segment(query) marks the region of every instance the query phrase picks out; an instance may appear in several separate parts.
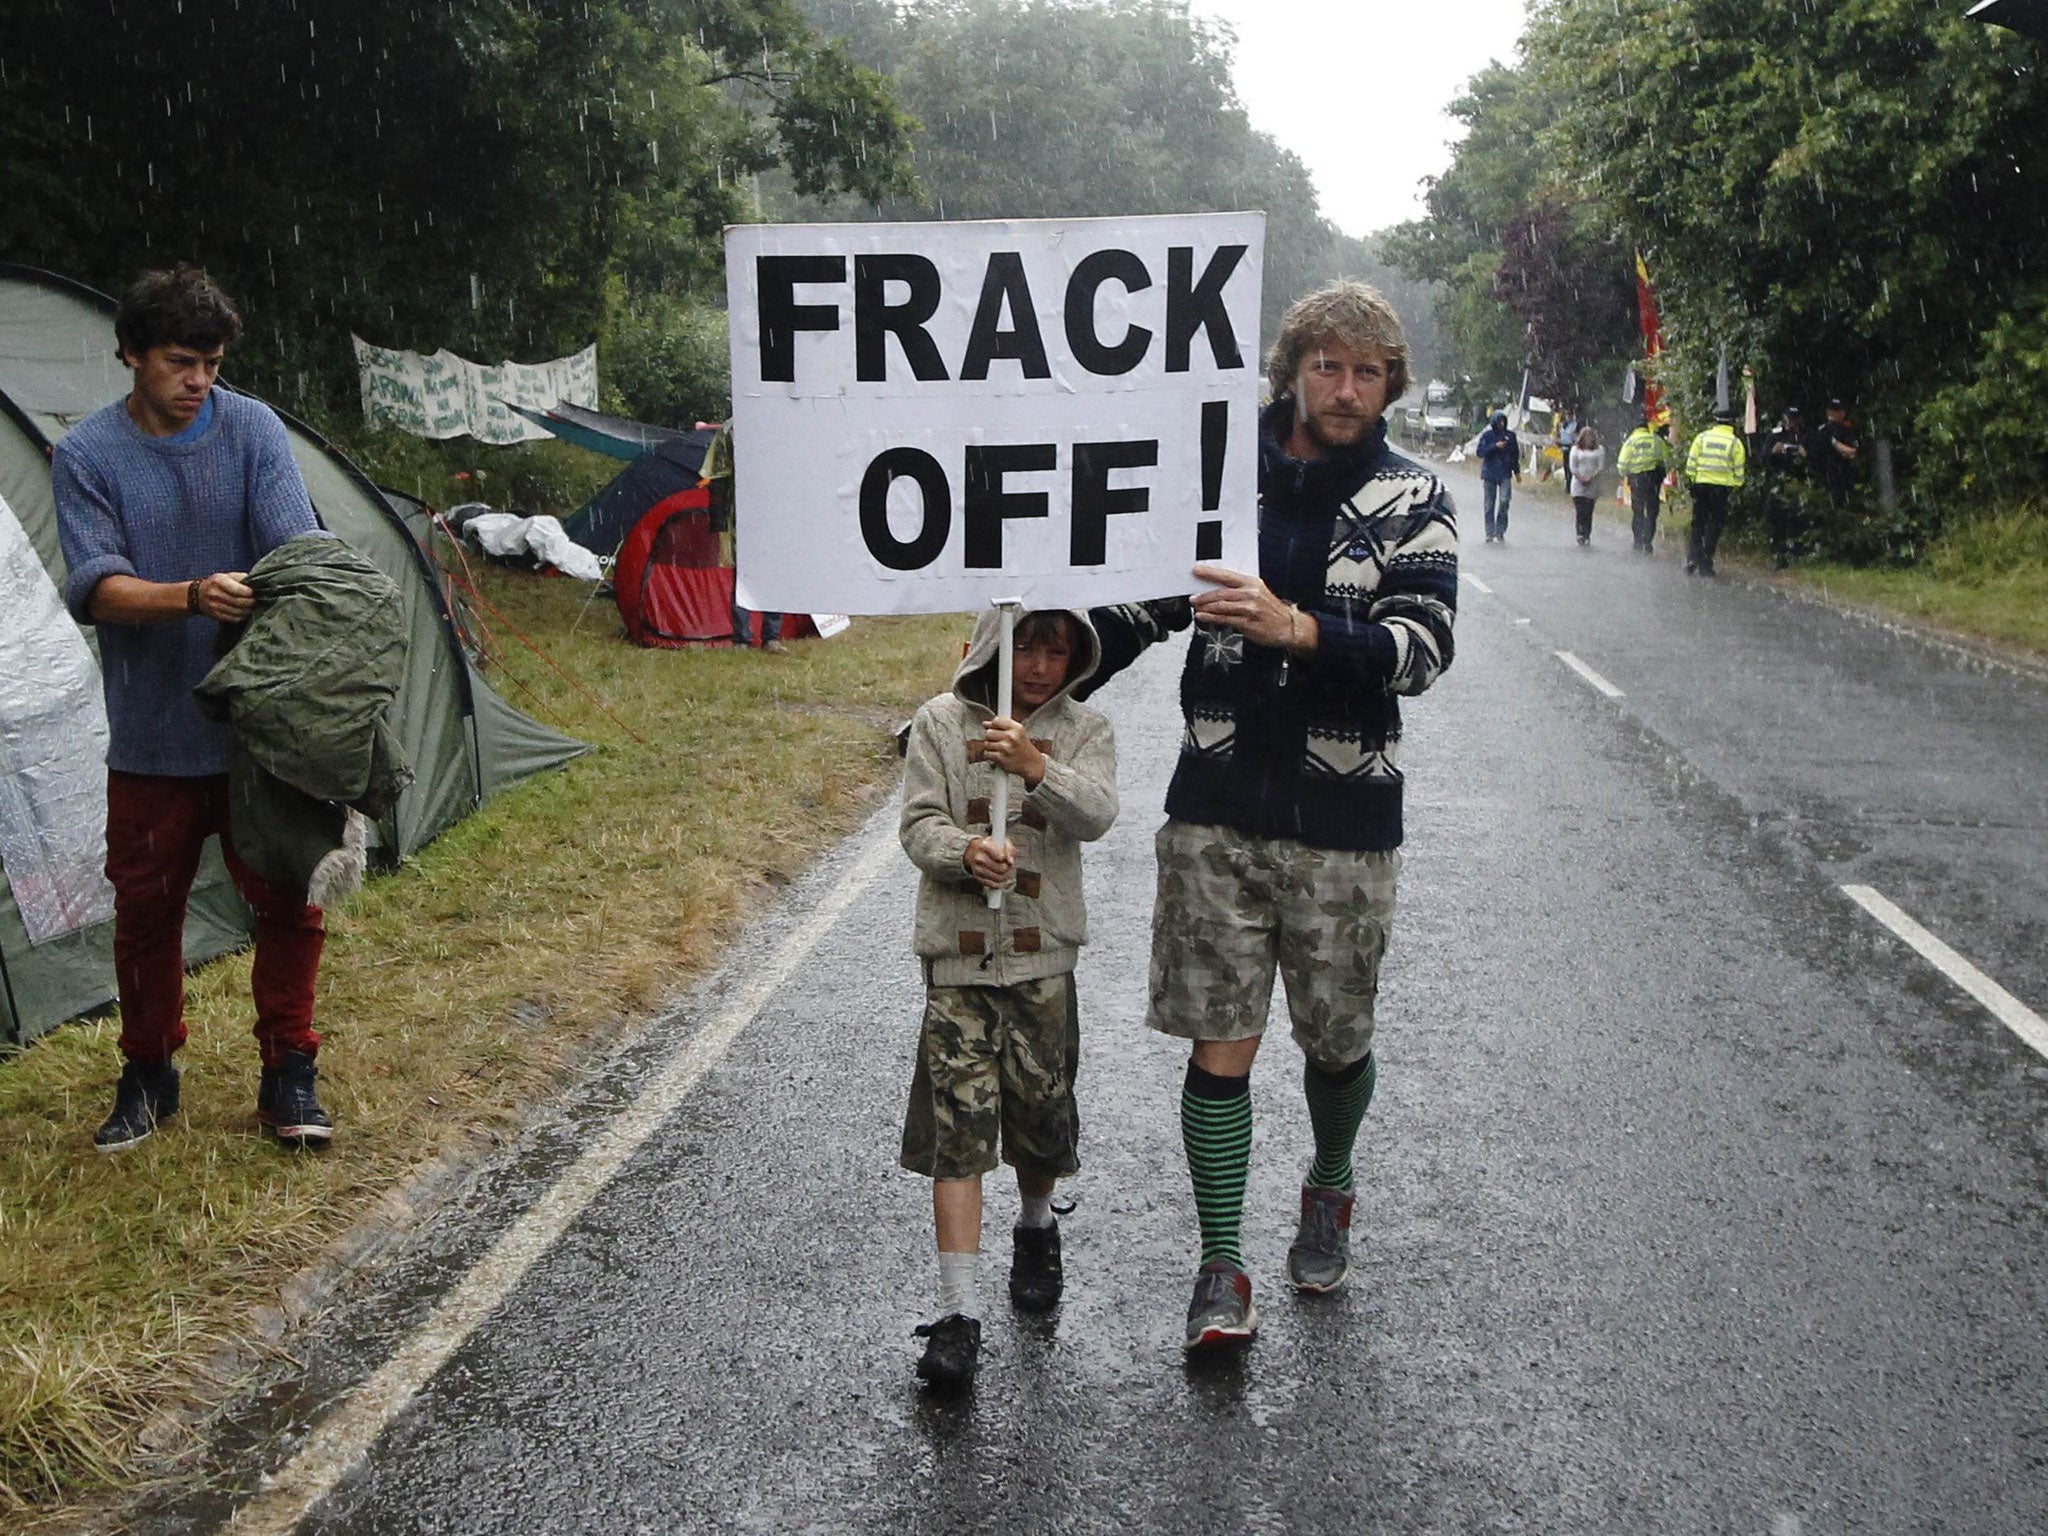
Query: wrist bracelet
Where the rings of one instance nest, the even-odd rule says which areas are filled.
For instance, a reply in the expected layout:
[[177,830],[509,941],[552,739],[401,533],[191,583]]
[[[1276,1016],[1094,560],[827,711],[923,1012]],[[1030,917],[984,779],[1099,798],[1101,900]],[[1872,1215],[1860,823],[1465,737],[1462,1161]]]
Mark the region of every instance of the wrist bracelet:
[[200,600],[201,579],[193,579],[187,585],[187,604],[188,614],[197,615],[201,613]]

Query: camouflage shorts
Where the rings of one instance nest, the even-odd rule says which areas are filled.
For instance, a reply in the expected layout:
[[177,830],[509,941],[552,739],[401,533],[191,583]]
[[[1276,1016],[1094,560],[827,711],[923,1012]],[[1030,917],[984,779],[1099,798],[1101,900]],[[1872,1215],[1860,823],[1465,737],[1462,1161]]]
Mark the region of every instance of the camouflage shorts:
[[929,987],[899,1159],[904,1168],[938,1179],[974,1178],[996,1167],[999,1132],[1003,1161],[1036,1173],[1064,1176],[1078,1172],[1078,1115],[1073,1088],[1079,1045],[1077,1000],[1071,973],[999,987]]
[[1316,849],[1289,839],[1250,836],[1223,826],[1197,826],[1169,820],[1156,835],[1157,889],[1152,938],[1148,1026],[1163,1033],[1198,1040],[1237,1040],[1264,1033],[1277,968],[1283,981],[1295,1039],[1312,1062],[1333,1068],[1350,1064],[1372,1048],[1378,975],[1393,917],[1400,853]]

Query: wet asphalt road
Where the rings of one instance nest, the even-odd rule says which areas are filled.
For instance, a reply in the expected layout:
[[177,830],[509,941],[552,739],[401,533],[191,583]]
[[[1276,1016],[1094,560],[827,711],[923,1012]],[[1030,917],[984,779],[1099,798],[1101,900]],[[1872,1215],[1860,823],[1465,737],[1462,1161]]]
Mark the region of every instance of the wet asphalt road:
[[[300,1528],[321,1533],[788,1531],[2029,1532],[2048,1530],[2047,1064],[1839,894],[1842,882],[1873,884],[2037,1010],[2048,1004],[2048,689],[1804,603],[1631,556],[1625,529],[1603,523],[1591,553],[1572,548],[1565,505],[1524,496],[1505,548],[1479,544],[1477,486],[1453,469],[1468,543],[1456,665],[1408,714],[1409,848],[1382,1002],[1381,1089],[1361,1142],[1360,1257],[1345,1293],[1297,1300],[1277,1283],[1309,1134],[1283,1020],[1254,1076],[1258,1131],[1245,1237],[1266,1326],[1245,1356],[1185,1365],[1177,1345],[1196,1246],[1174,1111],[1184,1052],[1140,1028],[1155,828],[1176,737],[1176,645],[1101,696],[1121,734],[1124,820],[1088,857],[1095,940],[1082,965],[1084,1163],[1066,1226],[1069,1298],[1053,1320],[1015,1318],[1000,1295],[1014,1193],[990,1184],[985,1369],[970,1402],[927,1402],[910,1374],[931,1285],[927,1185],[893,1166],[920,992],[907,948],[912,872],[894,859],[704,1081]],[[251,1410],[214,1490],[152,1514],[151,1531],[212,1530],[246,1484],[394,1341],[856,856],[850,851],[750,934],[724,975],[434,1224],[313,1349],[306,1383]],[[1624,692],[1603,698],[1553,655],[1569,649]]]

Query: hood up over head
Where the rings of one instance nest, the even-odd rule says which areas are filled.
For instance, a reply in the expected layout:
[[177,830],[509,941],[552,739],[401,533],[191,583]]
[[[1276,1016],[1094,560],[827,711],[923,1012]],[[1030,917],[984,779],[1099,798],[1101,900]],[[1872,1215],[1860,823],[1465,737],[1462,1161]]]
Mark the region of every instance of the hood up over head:
[[[992,606],[981,612],[965,655],[956,671],[951,692],[968,704],[993,715],[997,694],[995,671],[1000,650],[1000,611]],[[1021,610],[1016,618],[1016,629],[1021,634],[1029,617],[1035,612],[1064,614],[1072,621],[1073,653],[1064,685],[1041,709],[1049,708],[1070,696],[1075,688],[1096,672],[1101,660],[1101,644],[1087,613],[1079,610]]]

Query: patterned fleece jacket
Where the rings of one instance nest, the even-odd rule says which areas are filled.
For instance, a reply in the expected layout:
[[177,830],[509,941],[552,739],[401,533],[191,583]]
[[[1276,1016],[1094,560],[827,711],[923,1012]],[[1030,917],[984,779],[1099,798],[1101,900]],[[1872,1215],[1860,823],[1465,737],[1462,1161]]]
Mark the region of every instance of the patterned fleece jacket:
[[994,609],[982,613],[951,690],[923,704],[912,723],[907,746],[900,841],[921,872],[914,935],[915,952],[926,961],[928,983],[941,986],[1004,985],[1070,972],[1087,937],[1080,843],[1102,837],[1117,816],[1115,742],[1104,716],[1073,701],[1072,691],[1095,671],[1101,643],[1085,613],[1074,613],[1079,639],[1064,688],[1022,721],[1049,762],[1041,784],[1027,793],[1022,777],[1010,775],[1008,835],[1017,852],[1014,884],[996,911],[962,862],[970,840],[991,832],[992,796],[1002,771],[984,757],[985,725],[993,716],[1000,621]]
[[[1316,651],[1300,657],[1251,643],[1226,625],[1197,624],[1180,682],[1185,734],[1165,806],[1172,818],[1338,850],[1389,850],[1403,838],[1400,696],[1425,692],[1451,663],[1457,587],[1457,537],[1453,502],[1438,477],[1387,447],[1383,422],[1357,446],[1306,462],[1289,457],[1279,446],[1292,421],[1293,401],[1283,396],[1260,419],[1259,575],[1276,594],[1316,618],[1320,634]],[[1185,598],[1093,610],[1105,658],[1080,695],[1085,697],[1149,646],[1191,621]]]

